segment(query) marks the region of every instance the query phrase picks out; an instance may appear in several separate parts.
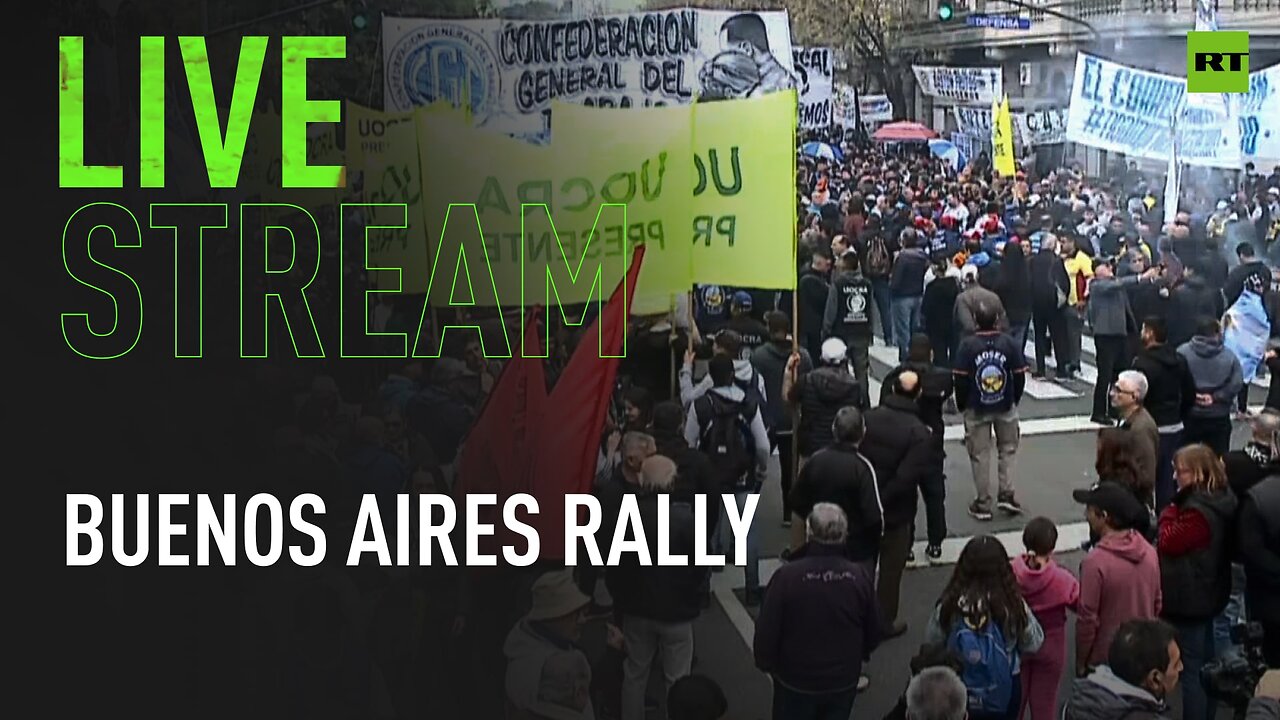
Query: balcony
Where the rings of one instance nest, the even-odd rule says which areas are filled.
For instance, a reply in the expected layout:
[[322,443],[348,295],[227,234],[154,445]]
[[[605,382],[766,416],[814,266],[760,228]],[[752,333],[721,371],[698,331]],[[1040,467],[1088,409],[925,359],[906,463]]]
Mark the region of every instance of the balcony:
[[[918,6],[922,8],[921,17],[903,37],[909,47],[938,50],[971,47],[1011,47],[1042,43],[1067,45],[1071,43],[1089,42],[1091,35],[1084,26],[1051,15],[1038,8],[1020,10],[997,0],[972,0],[955,4],[960,12],[952,22],[943,24],[934,20],[935,0],[927,0]],[[1028,4],[1042,5],[1065,15],[1077,17],[1089,22],[1103,39],[1173,37],[1181,35],[1195,27],[1193,0],[1023,0]],[[1253,46],[1280,48],[1280,0],[1219,0],[1218,15],[1220,30],[1249,30]],[[1015,15],[1030,19],[1032,23],[1030,30],[1002,30],[964,26],[965,12]]]

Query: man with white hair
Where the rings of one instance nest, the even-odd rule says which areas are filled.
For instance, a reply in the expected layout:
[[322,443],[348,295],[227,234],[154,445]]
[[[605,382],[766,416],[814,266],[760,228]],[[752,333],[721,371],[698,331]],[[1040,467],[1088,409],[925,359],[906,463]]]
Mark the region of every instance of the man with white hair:
[[1144,373],[1134,370],[1125,370],[1120,373],[1117,380],[1110,390],[1110,403],[1120,417],[1120,426],[1133,432],[1138,442],[1140,469],[1148,479],[1151,487],[1155,488],[1160,444],[1159,428],[1144,406],[1149,388],[1148,381]]
[[906,693],[906,720],[964,720],[968,717],[967,710],[967,690],[962,680],[952,669],[945,667],[931,667],[923,670],[911,680]]
[[[607,569],[606,586],[622,619],[621,625],[627,654],[623,667],[621,714],[623,720],[643,720],[645,713],[645,694],[651,669],[656,661],[668,691],[675,681],[691,672],[693,652],[693,622],[700,613],[700,589],[707,569],[691,565],[675,566],[642,565],[636,553],[622,553],[619,558],[619,566]],[[670,495],[676,476],[676,464],[666,456],[654,455],[643,461],[636,490],[638,510],[650,556],[656,563],[659,535],[666,533],[671,553],[692,556],[695,549],[694,515],[689,503],[671,503]],[[667,527],[659,524],[659,503],[669,503]]]
[[755,627],[754,652],[757,667],[773,677],[773,704],[773,719],[849,717],[857,693],[868,682],[861,677],[862,665],[881,640],[881,626],[872,570],[845,557],[848,521],[841,507],[831,503],[816,503],[807,517],[809,543],[773,574]]

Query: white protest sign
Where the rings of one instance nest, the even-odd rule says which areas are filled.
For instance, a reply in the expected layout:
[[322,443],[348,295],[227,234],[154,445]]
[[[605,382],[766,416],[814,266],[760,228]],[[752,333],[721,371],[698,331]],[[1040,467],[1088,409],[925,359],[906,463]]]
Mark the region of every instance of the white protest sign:
[[1037,146],[1065,142],[1068,110],[1064,108],[1053,108],[1014,113],[1013,118],[1016,133],[1024,145]]
[[968,67],[912,66],[920,91],[929,96],[958,103],[989,105],[1003,96],[1002,68],[998,67]]
[[833,61],[831,47],[795,47],[793,51],[793,60],[799,88],[798,122],[801,129],[825,128],[831,126],[833,119]]
[[[1123,65],[1081,53],[1077,57],[1065,140],[1132,156],[1163,161],[1168,159],[1173,143],[1171,128],[1175,112],[1184,107],[1186,79]],[[1214,112],[1187,107],[1178,120],[1179,160],[1188,164],[1236,169],[1241,164],[1239,130],[1236,121],[1225,122]]]
[[461,20],[383,17],[385,110],[403,111],[444,99],[463,106],[464,96],[477,125],[516,135],[545,138],[550,128],[550,103],[554,99],[597,107],[642,107],[692,103],[696,99],[722,99],[751,97],[796,86],[787,11],[743,12],[683,8],[679,9],[541,21],[502,19]]
[[1280,64],[1250,73],[1250,88],[1247,94],[1230,96],[1234,104],[1234,114],[1238,116],[1242,161],[1262,161],[1280,164]]

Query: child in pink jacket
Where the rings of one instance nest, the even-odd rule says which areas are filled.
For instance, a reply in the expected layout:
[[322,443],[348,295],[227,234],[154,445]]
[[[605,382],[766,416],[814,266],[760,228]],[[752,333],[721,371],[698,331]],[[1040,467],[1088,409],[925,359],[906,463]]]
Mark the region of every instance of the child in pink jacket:
[[1044,643],[1037,652],[1025,655],[1022,662],[1020,720],[1053,720],[1057,715],[1058,692],[1066,661],[1066,610],[1076,610],[1079,598],[1079,583],[1070,571],[1056,564],[1053,558],[1058,536],[1057,528],[1049,518],[1037,517],[1029,522],[1023,531],[1023,543],[1027,552],[1013,560],[1012,567],[1022,596],[1036,616],[1044,631]]

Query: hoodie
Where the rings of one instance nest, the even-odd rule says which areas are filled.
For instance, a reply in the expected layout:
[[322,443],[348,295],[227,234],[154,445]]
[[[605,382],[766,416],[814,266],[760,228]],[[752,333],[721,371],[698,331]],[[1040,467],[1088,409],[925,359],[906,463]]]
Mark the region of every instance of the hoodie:
[[1167,720],[1171,717],[1165,704],[1144,689],[1130,684],[1116,676],[1109,667],[1104,665],[1098,668],[1086,678],[1078,679],[1074,682],[1070,696],[1062,715],[1063,720]]
[[[763,481],[767,474],[771,449],[763,417],[766,409],[757,403],[755,412],[748,422],[752,440],[756,463],[755,486]],[[696,403],[688,408],[684,436],[690,447],[698,448],[702,437],[703,428],[699,422]],[[741,402],[747,399],[746,393],[736,384],[723,387],[714,387],[709,392],[718,395],[725,400],[733,402]]]
[[1164,432],[1176,432],[1181,428],[1182,420],[1194,404],[1196,387],[1185,358],[1169,344],[1160,344],[1142,350],[1134,359],[1133,368],[1146,376],[1149,384],[1148,393],[1143,403],[1158,427]]
[[843,365],[821,367],[799,378],[793,388],[794,397],[800,402],[801,417],[798,432],[799,449],[802,456],[807,456],[831,444],[833,440],[832,424],[838,411],[845,406],[853,405],[864,409],[862,399],[863,394],[855,377]]
[[1189,341],[1195,335],[1197,320],[1202,316],[1221,317],[1225,311],[1222,293],[1216,289],[1210,287],[1202,277],[1192,276],[1185,278],[1181,284],[1172,291],[1169,304],[1168,325],[1168,344],[1176,348]]
[[[750,363],[757,369],[765,384],[767,391],[765,406],[766,410],[765,425],[777,432],[790,432],[792,428],[792,415],[785,400],[781,396],[781,389],[787,363],[792,352],[790,340],[782,342],[770,341],[754,350]],[[812,362],[807,350],[802,347],[798,349],[801,356],[798,371],[802,374],[806,373],[812,368]]]
[[1107,534],[1082,561],[1080,572],[1080,598],[1076,628],[1077,644],[1076,660],[1094,666],[1104,664],[1115,633],[1123,623],[1135,619],[1156,619],[1161,611],[1162,601],[1160,570],[1156,551],[1136,530],[1126,530]]
[[[750,359],[734,359],[735,385],[744,391],[751,387],[754,375],[757,395],[753,394],[752,399],[756,400],[763,406],[767,405],[768,399],[764,376],[756,371]],[[681,369],[679,374],[680,396],[682,405],[687,409],[697,399],[703,395],[714,386],[710,374],[705,375],[697,385],[692,384],[692,367],[686,363]]]
[[1187,417],[1201,419],[1228,418],[1243,384],[1242,367],[1234,354],[1226,350],[1220,338],[1201,336],[1195,336],[1187,343],[1178,348],[1178,352],[1186,361],[1198,393],[1212,395],[1213,401],[1209,406],[1192,405]]
[[1050,559],[1037,568],[1029,567],[1025,555],[1018,555],[1012,562],[1012,568],[1022,596],[1034,613],[1042,626],[1047,642],[1056,636],[1059,640],[1064,636],[1068,609],[1074,610],[1078,606],[1080,590],[1079,582],[1069,571]]

